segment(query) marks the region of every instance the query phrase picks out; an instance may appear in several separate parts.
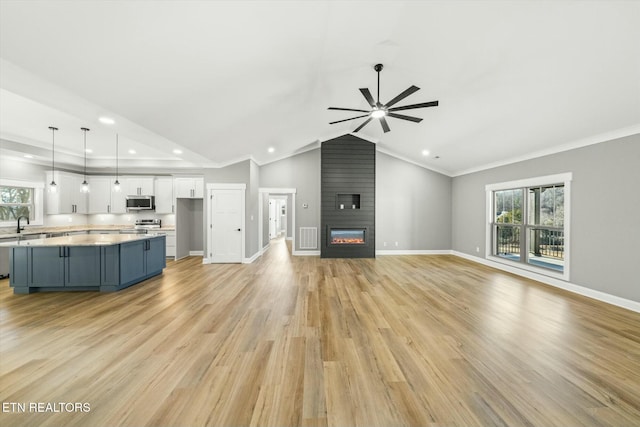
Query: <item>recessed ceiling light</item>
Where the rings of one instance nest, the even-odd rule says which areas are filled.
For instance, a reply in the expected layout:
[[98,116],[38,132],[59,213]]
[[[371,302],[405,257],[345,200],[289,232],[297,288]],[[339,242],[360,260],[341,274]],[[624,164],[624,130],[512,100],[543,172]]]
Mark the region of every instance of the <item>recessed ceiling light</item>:
[[183,152],[182,150],[178,149],[174,149],[173,152],[175,154],[182,154]]
[[273,153],[275,150],[275,148],[273,147],[269,147],[268,150],[269,153]]
[[423,156],[427,156],[431,153],[427,150],[422,150],[422,154]]
[[33,158],[33,156],[28,154],[24,155],[25,158],[29,158],[29,159]]
[[88,149],[85,150],[86,153],[92,153],[93,151],[93,150],[88,148]]
[[129,149],[128,152],[130,154],[136,154],[136,150],[132,149]]
[[111,118],[102,116],[104,117],[100,117],[99,120],[101,123],[111,125],[115,123],[115,120]]

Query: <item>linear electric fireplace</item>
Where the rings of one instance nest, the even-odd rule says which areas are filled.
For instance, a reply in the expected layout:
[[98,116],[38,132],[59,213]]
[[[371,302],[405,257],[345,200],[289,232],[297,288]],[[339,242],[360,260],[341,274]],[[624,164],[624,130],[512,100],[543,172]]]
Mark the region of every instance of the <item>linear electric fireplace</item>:
[[362,245],[366,244],[366,228],[329,228],[329,245]]
[[321,148],[321,213],[320,250],[322,258],[375,258],[375,181],[376,157],[375,144],[353,135],[344,135],[337,138],[323,142]]

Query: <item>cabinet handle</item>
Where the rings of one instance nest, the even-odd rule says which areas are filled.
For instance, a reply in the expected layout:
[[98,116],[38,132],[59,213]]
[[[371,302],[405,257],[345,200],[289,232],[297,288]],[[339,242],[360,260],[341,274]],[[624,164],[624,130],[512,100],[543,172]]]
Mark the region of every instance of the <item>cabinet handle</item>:
[[59,257],[63,257],[63,247],[59,247]]
[[107,212],[110,213],[110,206],[108,203],[107,208]]

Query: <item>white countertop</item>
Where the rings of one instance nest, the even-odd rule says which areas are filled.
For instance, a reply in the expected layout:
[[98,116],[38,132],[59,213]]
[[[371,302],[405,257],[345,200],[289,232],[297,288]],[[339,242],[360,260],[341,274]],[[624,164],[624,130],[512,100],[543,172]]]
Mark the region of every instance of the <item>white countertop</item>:
[[165,235],[163,232],[156,233],[152,232],[147,234],[87,234],[39,239],[23,240],[14,242],[0,243],[0,247],[19,247],[30,246],[45,247],[68,246],[106,246],[153,238]]

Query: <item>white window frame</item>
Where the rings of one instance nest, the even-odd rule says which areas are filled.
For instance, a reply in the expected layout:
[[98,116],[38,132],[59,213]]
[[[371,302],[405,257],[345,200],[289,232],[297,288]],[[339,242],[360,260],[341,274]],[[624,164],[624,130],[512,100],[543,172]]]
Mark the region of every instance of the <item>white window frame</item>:
[[[572,172],[564,173],[511,181],[485,185],[487,214],[486,221],[485,258],[488,260],[544,275],[566,281],[570,281],[570,259],[571,237],[570,227],[571,221],[571,190]],[[564,261],[563,272],[557,272],[525,263],[510,260],[493,255],[493,229],[492,225],[494,216],[493,192],[498,191],[520,188],[546,186],[555,184],[564,184]],[[523,211],[523,220],[528,213]]]
[[[34,215],[34,219],[30,221],[30,225],[43,225],[44,211],[44,182],[28,181],[5,179],[0,178],[0,186],[31,188],[33,189]],[[0,221],[0,227],[17,226],[15,221]]]

